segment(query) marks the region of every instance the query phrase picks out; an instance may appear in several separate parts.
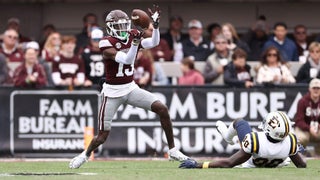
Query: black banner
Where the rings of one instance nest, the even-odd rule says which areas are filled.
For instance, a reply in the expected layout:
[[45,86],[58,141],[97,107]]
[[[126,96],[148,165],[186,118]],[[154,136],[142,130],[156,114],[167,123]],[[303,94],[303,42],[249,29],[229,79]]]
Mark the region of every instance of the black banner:
[[33,153],[29,155],[52,153],[74,153],[83,150],[84,146],[84,127],[96,127],[96,122],[98,111],[98,97],[96,91],[13,91],[11,95],[11,104],[10,115],[12,122],[10,127],[11,131],[10,149],[12,154],[25,153]]
[[[173,131],[176,146],[189,156],[206,156],[229,155],[239,148],[239,145],[227,145],[217,131],[215,126],[216,120],[221,120],[229,124],[236,118],[245,118],[255,129],[261,123],[262,119],[269,111],[278,110],[287,112],[292,121],[295,114],[298,101],[309,89],[305,86],[264,88],[258,87],[247,89],[241,89],[211,86],[207,87],[183,87],[172,86],[168,87],[157,87],[149,90],[167,105],[174,126]],[[12,88],[0,88],[1,107],[0,112],[1,125],[0,150],[0,157],[9,154],[16,156],[23,154],[24,156],[57,157],[65,156],[71,157],[83,150],[84,143],[83,136],[85,126],[93,126],[96,132],[97,118],[100,100],[99,92],[92,90],[81,90],[69,91],[53,90],[17,91]],[[165,135],[160,125],[159,119],[155,113],[127,105],[121,105],[114,117],[111,133],[106,143],[102,145],[96,155],[105,156],[163,156],[168,149]]]

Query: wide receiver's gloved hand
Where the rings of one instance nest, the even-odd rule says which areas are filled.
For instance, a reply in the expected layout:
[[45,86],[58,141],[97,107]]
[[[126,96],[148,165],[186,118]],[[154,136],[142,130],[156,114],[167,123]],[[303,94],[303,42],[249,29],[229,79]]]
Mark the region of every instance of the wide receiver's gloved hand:
[[198,163],[196,163],[198,162],[192,159],[186,159],[188,160],[184,160],[180,165],[179,168],[196,168]]
[[134,37],[133,38],[132,44],[136,46],[138,46],[144,33],[143,31],[139,31],[136,29],[131,29],[129,32],[130,35]]
[[158,5],[153,5],[153,9],[152,11],[149,7],[148,10],[149,16],[151,17],[153,24],[153,26],[156,30],[159,27],[160,17],[161,12]]

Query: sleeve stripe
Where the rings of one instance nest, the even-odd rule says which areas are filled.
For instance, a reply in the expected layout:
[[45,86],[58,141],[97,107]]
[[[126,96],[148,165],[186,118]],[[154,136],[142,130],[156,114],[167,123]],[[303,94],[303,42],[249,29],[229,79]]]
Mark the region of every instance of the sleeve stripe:
[[289,155],[294,155],[296,153],[297,149],[297,141],[296,136],[291,133],[289,133],[290,141],[291,142],[290,151]]
[[251,153],[258,153],[259,151],[259,141],[258,136],[256,132],[252,132],[251,135],[251,143],[252,141],[251,145],[252,145],[251,149]]
[[259,141],[258,134],[259,133],[255,132],[252,134],[254,135],[255,147],[254,152],[257,153],[259,152]]

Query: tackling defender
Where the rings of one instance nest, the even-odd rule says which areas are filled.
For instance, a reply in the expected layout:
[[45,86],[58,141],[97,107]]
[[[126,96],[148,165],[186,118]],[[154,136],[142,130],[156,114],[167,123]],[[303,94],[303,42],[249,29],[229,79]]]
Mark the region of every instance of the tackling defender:
[[191,159],[183,161],[179,167],[182,168],[230,168],[239,165],[246,168],[261,167],[271,168],[274,167],[282,167],[288,163],[284,161],[289,157],[297,168],[306,168],[306,163],[298,150],[298,145],[296,136],[290,132],[290,118],[283,112],[277,111],[275,112],[270,112],[264,120],[261,126],[264,132],[253,132],[247,121],[243,120],[234,120],[228,128],[222,121],[217,121],[217,128],[223,137],[229,144],[233,144],[232,138],[237,134],[239,139],[242,142],[240,150],[228,158],[210,162],[199,163]]
[[160,18],[160,11],[158,6],[154,6],[153,10],[148,9],[151,18],[153,22],[154,29],[151,37],[142,39],[143,32],[131,28],[131,22],[126,13],[121,10],[114,10],[109,13],[106,18],[106,29],[108,36],[103,39],[99,42],[99,47],[102,51],[103,57],[106,63],[106,81],[101,92],[104,96],[104,98],[100,108],[98,119],[99,131],[97,136],[93,138],[88,148],[79,155],[72,159],[69,165],[70,168],[78,168],[84,163],[88,161],[88,158],[95,149],[106,141],[111,129],[112,118],[121,104],[128,104],[155,112],[160,118],[161,125],[165,132],[168,143],[169,149],[168,153],[169,159],[174,160],[182,161],[190,158],[183,154],[177,149],[175,147],[173,135],[172,125],[167,107],[162,103],[151,93],[138,87],[133,80],[133,76],[134,64],[138,50],[142,47],[146,49],[152,48],[158,45],[160,40],[159,24]]

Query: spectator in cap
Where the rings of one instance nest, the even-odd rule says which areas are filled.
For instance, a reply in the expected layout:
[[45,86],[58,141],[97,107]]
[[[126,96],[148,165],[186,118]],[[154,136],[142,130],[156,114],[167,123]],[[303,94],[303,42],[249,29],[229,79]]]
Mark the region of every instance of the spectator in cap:
[[24,61],[23,57],[23,53],[21,49],[18,48],[18,34],[16,30],[12,29],[9,29],[5,31],[3,37],[3,41],[0,48],[0,53],[2,53],[5,55],[9,62],[22,62]]
[[90,38],[91,36],[90,44],[84,48],[83,53],[82,51],[81,56],[84,62],[85,68],[85,75],[87,80],[88,85],[90,84],[94,84],[98,85],[99,82],[101,78],[105,77],[105,62],[103,59],[102,54],[99,48],[99,42],[103,37],[104,35],[102,30],[98,28],[94,28],[96,29],[91,30],[91,33]]
[[320,106],[320,79],[316,78],[310,81],[308,91],[298,102],[297,109],[295,117],[295,133],[299,142],[305,147],[311,143],[314,143],[315,147],[315,152],[309,155],[315,155],[320,156],[320,118],[319,120],[320,114],[319,108]]
[[213,52],[215,47],[214,42],[216,36],[221,33],[221,25],[217,23],[213,23],[209,25],[207,29],[208,35],[209,33],[209,38],[210,42],[209,43],[209,47],[211,51],[212,54]]
[[12,29],[16,30],[19,36],[18,37],[18,41],[20,44],[31,41],[31,38],[27,37],[23,35],[22,34],[20,30],[20,20],[18,18],[14,17],[13,17],[9,19],[8,18],[7,25],[7,29]]
[[169,47],[172,52],[170,53],[174,55],[173,56],[171,60],[176,61],[180,61],[182,58],[181,49],[182,47],[181,42],[186,39],[188,39],[188,34],[182,32],[183,26],[183,19],[179,16],[172,16],[169,21],[169,28],[166,33],[162,34],[161,33],[161,38],[167,41]]
[[43,66],[44,69],[46,74],[47,80],[47,86],[51,86],[50,87],[54,85],[53,82],[51,75],[52,71],[52,64],[41,57],[40,56],[40,48],[38,42],[34,41],[31,41],[26,44],[26,49],[34,49],[36,51],[38,59],[38,63]]
[[195,19],[194,19],[190,21],[189,20],[188,27],[189,38],[183,41],[182,42],[182,49],[183,57],[189,57],[189,58],[194,60],[195,61],[206,61],[206,60],[210,53],[210,48],[209,50],[208,42],[205,41],[202,35],[203,33],[203,28],[202,24],[199,20]]
[[43,87],[47,85],[47,80],[45,71],[42,65],[38,63],[39,46],[37,43],[33,42],[32,43],[28,43],[25,50],[24,51],[24,62],[19,66],[15,69],[13,77],[14,85],[15,87],[32,88],[39,88]]

